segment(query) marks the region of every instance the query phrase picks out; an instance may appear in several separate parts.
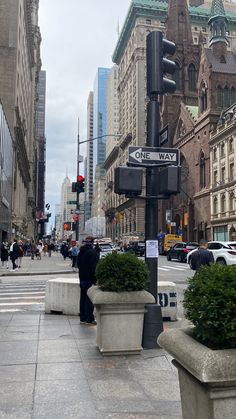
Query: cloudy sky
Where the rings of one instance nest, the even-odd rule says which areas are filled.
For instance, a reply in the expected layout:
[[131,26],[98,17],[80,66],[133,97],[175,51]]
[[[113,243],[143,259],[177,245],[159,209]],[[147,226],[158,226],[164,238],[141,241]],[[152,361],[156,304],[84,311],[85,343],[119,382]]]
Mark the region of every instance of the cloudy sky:
[[[42,37],[42,46],[41,51],[43,68],[47,73],[46,125],[47,151],[46,190],[46,202],[50,202],[53,212],[55,204],[59,203],[61,185],[67,171],[71,180],[75,180],[76,174],[77,132],[78,116],[80,120],[80,141],[86,139],[86,105],[89,92],[92,89],[97,67],[112,67],[111,59],[118,37],[117,33],[118,21],[121,29],[130,4],[130,0],[40,0],[39,21]],[[81,155],[86,153],[85,147],[81,149]]]

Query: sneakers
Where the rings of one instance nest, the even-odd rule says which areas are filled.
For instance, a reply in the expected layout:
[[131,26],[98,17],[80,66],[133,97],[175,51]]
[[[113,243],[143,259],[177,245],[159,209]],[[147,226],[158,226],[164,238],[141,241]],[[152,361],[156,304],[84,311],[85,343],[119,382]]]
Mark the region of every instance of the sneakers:
[[90,326],[97,325],[97,322],[95,320],[91,322],[85,322],[87,326],[88,325],[92,325]]

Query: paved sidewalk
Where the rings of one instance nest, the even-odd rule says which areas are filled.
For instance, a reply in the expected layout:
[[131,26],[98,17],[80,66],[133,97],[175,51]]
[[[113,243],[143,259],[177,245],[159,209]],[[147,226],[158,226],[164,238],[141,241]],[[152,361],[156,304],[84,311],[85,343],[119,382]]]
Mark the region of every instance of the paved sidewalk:
[[152,350],[144,350],[140,356],[101,356],[95,344],[96,326],[88,326],[80,325],[78,317],[54,315],[48,315],[33,312],[28,314],[16,313],[0,314],[0,418],[19,419],[58,419],[62,418],[87,419],[182,419],[177,374],[176,369],[172,366],[170,358],[162,349]]
[[33,275],[37,275],[44,274],[42,275],[52,274],[57,273],[55,274],[72,273],[71,261],[68,257],[64,262],[62,255],[58,252],[53,252],[51,257],[45,256],[42,255],[42,259],[38,261],[35,257],[33,261],[29,256],[23,257],[22,262],[22,268],[17,270],[16,272],[11,272],[12,264],[9,259],[9,269],[3,268],[0,269],[0,277],[5,276],[19,276],[26,275],[24,276]]

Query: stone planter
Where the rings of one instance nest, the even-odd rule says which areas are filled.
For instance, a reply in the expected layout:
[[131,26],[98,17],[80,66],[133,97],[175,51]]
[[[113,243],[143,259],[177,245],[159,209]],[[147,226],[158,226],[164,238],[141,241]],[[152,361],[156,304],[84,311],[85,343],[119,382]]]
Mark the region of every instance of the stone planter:
[[113,355],[118,354],[136,354],[141,352],[142,348],[141,344],[142,340],[144,314],[145,312],[145,305],[155,303],[154,297],[146,291],[119,292],[121,293],[103,291],[97,286],[92,286],[88,291],[88,295],[96,309],[97,331],[97,345],[101,353]]
[[182,405],[183,419],[232,419],[236,417],[236,349],[222,350],[212,350],[201,344],[191,337],[193,327],[189,327],[185,329],[171,330],[167,332],[163,332],[158,339],[158,344],[174,357],[174,364],[178,370]]

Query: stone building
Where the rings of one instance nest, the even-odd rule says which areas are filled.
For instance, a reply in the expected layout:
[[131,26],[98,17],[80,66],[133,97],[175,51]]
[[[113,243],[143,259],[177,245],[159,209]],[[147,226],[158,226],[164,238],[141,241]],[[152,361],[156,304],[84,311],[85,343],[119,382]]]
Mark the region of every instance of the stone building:
[[235,212],[236,182],[235,172],[236,162],[236,103],[225,110],[218,119],[216,129],[211,132],[209,144],[210,148],[210,165],[211,179],[210,186],[211,230],[211,237],[215,240],[222,240],[224,241],[236,239],[236,216]]
[[41,38],[38,23],[38,8],[39,0],[0,0],[1,13],[0,18],[0,96],[9,126],[14,145],[14,152],[12,202],[12,228],[11,235],[15,234],[19,237],[36,237],[36,207],[37,173],[36,167],[37,147],[35,135],[35,126],[36,90],[41,63],[40,58],[40,46]]
[[[201,51],[211,38],[210,29],[208,25],[211,3],[200,1],[190,1],[189,8],[187,0],[156,1],[152,0],[133,0],[131,4],[112,59],[118,66],[118,87],[120,107],[120,132],[122,136],[118,144],[107,157],[105,165],[107,180],[106,206],[107,226],[112,231],[112,223],[116,222],[116,229],[121,235],[138,235],[141,239],[144,235],[144,201],[131,199],[114,195],[114,168],[120,165],[125,165],[128,160],[128,146],[143,146],[146,142],[146,36],[150,31],[159,30],[166,31],[167,38],[177,43],[177,49],[174,57],[177,67],[175,78],[177,89],[172,97],[165,96],[162,105],[162,122],[163,126],[168,123],[170,127],[169,143],[176,146],[176,126],[182,136],[187,128],[179,119],[178,108],[185,114],[189,128],[195,124],[196,108],[203,99],[204,95],[204,85],[201,86],[200,98],[197,92],[197,84]],[[225,2],[227,9],[227,37],[230,43],[228,49],[233,49],[236,42],[236,5],[230,2]],[[192,216],[187,219],[192,210],[192,199],[189,203],[188,192],[183,191],[185,210],[181,207],[180,221],[176,224],[179,229],[186,223],[194,222]],[[160,224],[162,228],[167,229],[164,220],[166,210],[172,204],[161,203]],[[182,158],[184,168],[182,176],[187,177],[188,166]],[[203,136],[209,136],[209,131],[203,129]],[[204,230],[206,225],[199,225],[199,229]],[[201,131],[201,124],[199,123],[198,131]]]
[[[216,170],[217,162],[210,164],[210,152],[209,139],[211,145],[220,140],[215,131],[221,112],[235,102],[236,76],[236,54],[228,49],[227,28],[227,20],[222,0],[213,0],[210,17],[208,23],[211,29],[211,35],[209,46],[202,46],[197,86],[198,98],[198,107],[189,107],[182,103],[179,109],[178,121],[173,141],[173,145],[181,150],[183,168],[182,173],[181,193],[177,197],[172,199],[170,206],[173,210],[173,219],[176,223],[176,229],[181,228],[184,239],[198,241],[203,237],[209,240],[217,236],[218,231],[211,225],[220,220],[215,219],[216,203],[221,202],[221,215],[226,219],[229,214],[229,203],[230,195],[225,193],[223,197],[217,192],[221,185],[229,183],[229,176],[234,177],[234,163],[232,157],[228,157],[229,149],[227,145],[222,145],[222,149],[227,150],[227,159],[223,153],[218,157],[220,167]],[[216,155],[213,160],[217,159],[216,147],[212,147]],[[220,185],[216,187],[215,183],[219,181]],[[213,210],[213,200],[215,204],[215,208]]]

